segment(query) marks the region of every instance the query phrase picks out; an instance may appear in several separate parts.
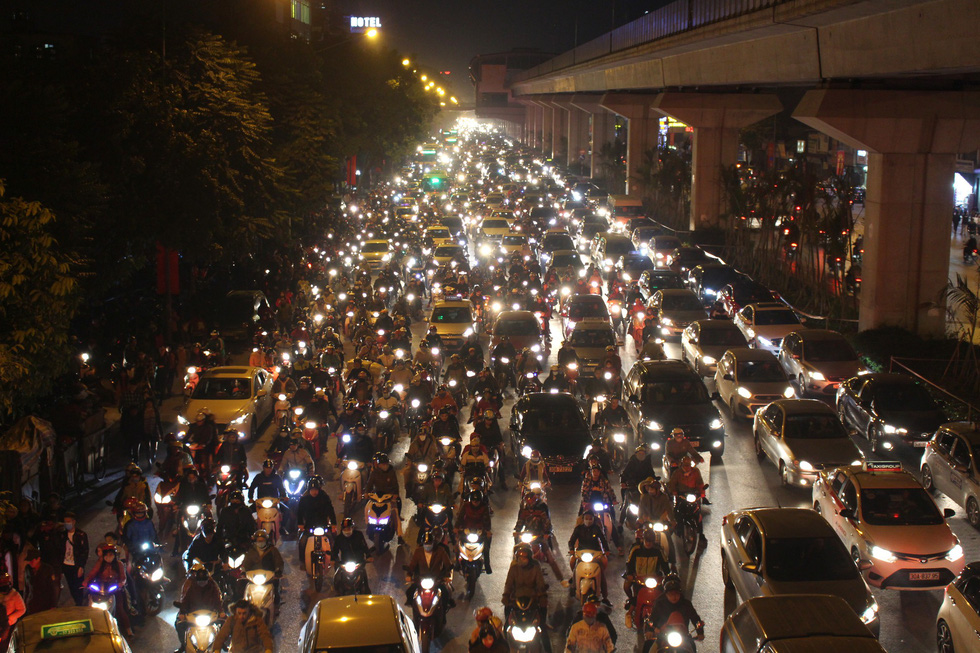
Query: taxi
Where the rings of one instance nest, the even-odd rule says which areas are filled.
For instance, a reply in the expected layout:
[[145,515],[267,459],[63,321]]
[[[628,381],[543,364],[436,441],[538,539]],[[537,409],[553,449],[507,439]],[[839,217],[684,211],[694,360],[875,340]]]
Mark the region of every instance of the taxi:
[[366,241],[361,248],[360,253],[365,263],[373,270],[382,269],[391,260],[392,254],[390,244],[387,240],[381,239],[372,239]]
[[37,651],[56,652],[113,653],[131,653],[131,648],[121,635],[114,617],[105,610],[86,606],[71,606],[55,608],[24,617],[18,621],[12,630],[8,652],[31,653]]
[[426,229],[425,235],[427,239],[430,239],[434,248],[444,245],[456,244],[456,243],[451,232],[447,227],[439,225],[431,226]]
[[476,327],[472,313],[470,302],[462,299],[449,299],[441,301],[437,301],[433,307],[428,320],[428,327],[436,327],[436,332],[440,337],[446,349],[456,349],[462,344],[463,340],[475,332]]
[[952,510],[940,511],[930,495],[914,477],[903,469],[900,462],[868,461],[862,467],[845,467],[822,472],[814,483],[812,496],[814,509],[825,517],[856,560],[868,561],[861,566],[870,585],[885,589],[912,590],[931,590],[946,587],[965,567],[963,548],[945,521],[954,514]]
[[501,248],[502,252],[506,257],[516,253],[525,256],[530,256],[532,252],[526,235],[512,232],[503,236],[501,242]]
[[420,653],[420,644],[417,632],[411,619],[391,596],[383,595],[368,595],[334,597],[320,600],[311,611],[299,634],[297,650],[307,653],[321,653],[333,650],[349,653]]

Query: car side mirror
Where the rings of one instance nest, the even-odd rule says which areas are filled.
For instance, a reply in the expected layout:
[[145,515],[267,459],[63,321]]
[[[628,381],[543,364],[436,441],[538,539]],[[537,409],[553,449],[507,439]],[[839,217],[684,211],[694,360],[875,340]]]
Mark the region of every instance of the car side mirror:
[[742,571],[754,574],[759,574],[761,573],[758,565],[754,563],[739,562],[739,566]]
[[731,373],[727,373],[722,376],[723,380],[730,381],[734,381],[734,377]]
[[968,467],[965,465],[957,463],[954,463],[953,466],[954,471],[964,474],[968,472]]
[[875,564],[869,560],[865,559],[860,559],[857,563],[857,568],[862,572],[872,568]]
[[949,508],[945,508],[943,512],[944,518],[948,519],[956,515],[955,510]]
[[720,400],[721,398],[720,393],[716,391],[713,391],[711,395],[711,399],[714,400]]
[[839,515],[845,519],[854,520],[856,517],[854,510],[850,508],[845,508],[839,511]]
[[632,403],[639,403],[639,399],[637,395],[632,393],[629,397],[629,401]]

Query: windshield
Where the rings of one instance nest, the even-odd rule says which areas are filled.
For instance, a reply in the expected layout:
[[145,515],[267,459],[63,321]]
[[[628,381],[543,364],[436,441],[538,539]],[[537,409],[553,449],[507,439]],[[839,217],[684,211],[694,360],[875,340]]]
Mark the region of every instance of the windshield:
[[587,317],[608,317],[608,313],[604,304],[589,302],[575,302],[568,305],[568,317],[572,319],[581,319]]
[[702,302],[696,296],[686,293],[681,294],[671,294],[663,296],[661,307],[666,310],[693,311],[703,310]]
[[454,245],[450,246],[443,246],[437,247],[434,253],[435,257],[450,257],[460,255],[462,254],[462,249],[457,246]]
[[524,318],[520,319],[501,319],[496,323],[494,331],[494,336],[520,336],[527,335],[534,336],[539,335],[541,330],[538,322],[532,318]]
[[316,649],[316,653],[405,653],[406,649],[400,644],[381,644],[377,645],[366,645],[354,647],[338,647],[320,648]]
[[702,328],[700,336],[700,345],[706,346],[745,347],[746,343],[744,336],[736,329],[706,329]]
[[703,382],[691,380],[677,380],[664,382],[647,382],[642,387],[642,399],[645,404],[660,404],[669,403],[674,405],[683,404],[689,405],[706,403],[710,400]]
[[449,238],[451,235],[448,229],[442,228],[438,228],[436,229],[431,229],[427,230],[427,235],[432,238]]
[[526,236],[514,235],[508,235],[503,237],[502,243],[506,245],[521,245],[525,244],[526,240]]
[[616,344],[615,336],[610,329],[575,329],[568,339],[568,343],[577,347],[603,347]]
[[433,310],[432,317],[430,323],[463,323],[472,321],[470,310],[468,307],[438,307]]
[[198,383],[192,395],[192,399],[220,400],[246,399],[250,397],[249,380],[245,378],[211,378],[204,376]]
[[756,309],[755,312],[755,325],[787,325],[800,324],[799,319],[791,309],[763,310]]
[[684,287],[682,279],[677,274],[652,274],[648,276],[647,284],[647,288],[651,290],[666,289],[680,289]]
[[651,259],[644,255],[629,255],[623,258],[622,267],[635,270],[639,269],[643,270],[648,269],[652,269],[654,265]]
[[363,245],[362,252],[367,253],[382,252],[386,252],[389,250],[389,246],[387,242],[368,242]]
[[634,251],[633,243],[628,240],[618,240],[608,241],[607,239],[605,247],[605,253],[606,257],[614,259],[630,252]]
[[507,221],[503,219],[488,219],[483,222],[483,228],[486,229],[509,229],[509,225]]
[[733,288],[733,296],[739,303],[743,305],[755,302],[761,302],[770,301],[774,298],[772,294],[767,288],[755,286],[749,287],[742,287],[736,284]]
[[678,249],[681,245],[680,240],[674,237],[665,236],[659,236],[654,239],[655,249],[663,251]]
[[228,297],[223,301],[221,315],[224,322],[228,324],[233,324],[251,320],[255,312],[253,297],[241,295],[239,296]]
[[645,227],[640,227],[634,230],[633,235],[634,240],[639,243],[648,242],[657,235],[660,229],[656,227],[652,227],[644,226]]
[[844,340],[836,339],[824,339],[805,341],[804,346],[804,359],[811,362],[857,361],[857,354],[850,344]]
[[628,206],[616,206],[614,209],[614,213],[617,218],[643,217],[645,212],[642,206]]
[[935,410],[937,407],[934,401],[928,393],[922,386],[911,384],[894,385],[878,388],[874,397],[875,406],[878,410],[891,411],[924,411]]
[[463,226],[461,218],[448,217],[444,217],[440,219],[441,223],[448,228],[451,232],[458,233],[463,231]]
[[837,581],[856,579],[858,575],[857,569],[846,549],[835,535],[823,537],[795,538],[767,538],[765,545],[765,566],[768,576],[773,580],[779,582],[792,582]]
[[580,458],[591,441],[590,432],[579,410],[569,403],[563,402],[556,402],[552,405],[536,406],[525,413],[522,420],[522,434],[530,446],[541,451],[543,455],[562,455]]
[[903,526],[914,525],[939,525],[945,521],[935,504],[923,488],[872,488],[861,491],[861,509],[863,518],[866,523],[873,525]]
[[773,382],[786,381],[787,377],[781,366],[777,362],[769,361],[747,361],[738,365],[737,375],[739,382]]
[[848,438],[840,421],[836,415],[821,414],[797,415],[786,415],[783,431],[785,439],[801,439],[812,440],[825,439]]
[[569,253],[571,254],[563,254],[555,256],[552,262],[553,267],[582,267],[582,261],[578,255]]
[[542,243],[542,248],[549,251],[564,249],[575,249],[574,244],[570,236],[563,234],[553,234],[545,237]]

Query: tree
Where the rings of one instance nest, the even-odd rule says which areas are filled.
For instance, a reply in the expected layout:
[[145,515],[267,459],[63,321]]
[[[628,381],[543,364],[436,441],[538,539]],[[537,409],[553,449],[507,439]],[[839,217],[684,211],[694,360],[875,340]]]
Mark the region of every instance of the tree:
[[68,333],[69,323],[76,306],[76,264],[71,253],[62,248],[52,234],[55,222],[54,214],[37,202],[29,202],[19,197],[7,198],[4,183],[0,179],[0,419],[13,420],[25,414],[36,399],[50,391],[54,380],[67,369],[70,356]]

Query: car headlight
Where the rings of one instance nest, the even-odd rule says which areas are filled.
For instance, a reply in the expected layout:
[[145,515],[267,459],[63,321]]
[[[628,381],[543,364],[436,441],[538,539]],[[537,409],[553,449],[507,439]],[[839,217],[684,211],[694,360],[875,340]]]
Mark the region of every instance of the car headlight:
[[751,399],[752,393],[743,387],[739,387],[737,391],[738,395],[746,399]]
[[862,466],[863,464],[862,460],[858,459],[853,461],[849,464],[852,466]]
[[712,365],[716,363],[716,359],[710,356],[704,355],[706,356],[702,356],[702,363],[706,365]]
[[231,421],[231,424],[241,425],[242,424],[246,421],[247,417],[247,415],[243,415]]
[[798,465],[801,470],[806,471],[813,471],[813,465],[807,461],[803,460],[804,461],[799,461]]
[[907,429],[902,428],[898,428],[891,425],[885,424],[883,428],[886,434],[897,434],[904,435],[908,433]]
[[756,338],[758,346],[765,347],[771,347],[773,344],[771,340],[762,336],[757,336]]
[[871,547],[870,552],[871,557],[887,563],[894,563],[897,559],[894,553],[876,545]]
[[716,418],[710,423],[710,428],[713,430],[721,429],[723,427],[723,423],[720,419]]
[[787,398],[791,398],[795,397],[796,393],[794,389],[792,387],[788,387],[783,391],[783,396]]
[[816,370],[811,370],[813,371],[808,371],[808,375],[812,381],[825,381],[826,379],[825,375],[821,372]]
[[964,556],[964,552],[962,546],[958,543],[946,554],[946,559],[952,562],[958,561],[960,559]]
[[178,423],[183,425],[187,425],[189,424],[189,420],[183,416],[182,415],[178,415],[177,417]]
[[669,326],[673,325],[673,321],[670,318],[666,317],[662,317],[661,320],[661,324],[668,326]]
[[877,603],[873,598],[870,606],[862,613],[861,618],[862,622],[866,624],[870,623],[876,619],[878,614],[879,608]]
[[650,420],[647,425],[649,429],[654,430],[662,430],[663,426],[658,422],[653,420]]

